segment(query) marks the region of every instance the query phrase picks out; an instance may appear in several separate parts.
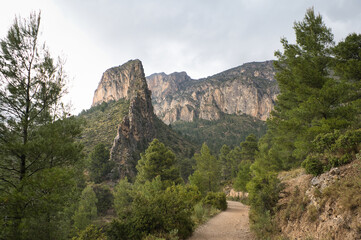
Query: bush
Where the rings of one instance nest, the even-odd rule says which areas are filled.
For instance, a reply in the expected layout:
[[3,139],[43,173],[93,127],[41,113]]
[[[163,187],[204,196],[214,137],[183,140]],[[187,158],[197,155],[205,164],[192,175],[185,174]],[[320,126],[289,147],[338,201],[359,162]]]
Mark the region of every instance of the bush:
[[162,236],[158,234],[169,234],[176,231],[178,237],[184,239],[191,235],[193,228],[193,222],[191,218],[191,214],[196,200],[200,195],[196,188],[179,185],[169,187],[164,190],[164,184],[158,176],[152,182],[146,181],[145,184],[132,185],[126,181],[120,181],[116,188],[115,199],[116,210],[122,219],[112,222],[107,230],[107,234],[110,239],[140,239],[149,236]]
[[226,197],[225,193],[221,192],[216,192],[218,193],[212,192],[208,192],[206,196],[203,200],[203,202],[205,205],[209,205],[213,206],[218,209],[223,211],[227,209],[227,204]]
[[89,226],[78,234],[78,236],[72,238],[72,240],[105,240],[106,238],[106,237],[102,228],[99,228],[94,225],[89,225]]
[[318,155],[314,156],[310,155],[302,162],[302,167],[305,168],[305,169],[308,174],[312,174],[316,176],[322,173],[323,171],[323,165],[321,161],[319,160],[320,156]]

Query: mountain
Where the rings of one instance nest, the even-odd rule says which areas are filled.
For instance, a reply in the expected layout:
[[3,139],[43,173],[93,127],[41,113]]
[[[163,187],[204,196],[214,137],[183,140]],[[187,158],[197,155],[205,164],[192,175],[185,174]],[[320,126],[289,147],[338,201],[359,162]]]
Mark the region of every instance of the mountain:
[[[109,103],[120,111],[124,113],[124,107],[129,107],[125,114],[121,114],[122,119],[119,119],[117,131],[112,134],[113,137],[116,134],[110,151],[111,155],[110,160],[116,163],[116,167],[115,171],[118,173],[120,178],[126,177],[133,179],[136,174],[136,167],[137,162],[140,158],[140,153],[145,151],[151,141],[155,138],[157,138],[170,148],[180,157],[189,157],[194,153],[194,149],[193,145],[181,138],[165,124],[154,115],[151,99],[151,93],[147,85],[142,64],[140,60],[132,60],[120,66],[111,68],[105,71],[99,84],[95,92],[93,102],[93,107],[87,112],[83,113],[83,117],[88,117],[93,115],[91,109],[98,112],[98,116],[102,116],[101,111],[102,106],[108,105]],[[103,135],[103,129],[98,129],[96,134]],[[118,110],[110,109],[104,109],[115,114]],[[114,118],[108,115],[109,119],[114,119]],[[98,120],[93,118],[93,122]],[[108,138],[103,140],[110,140]]]
[[152,100],[156,115],[164,122],[168,124],[181,120],[191,122],[197,119],[212,120],[217,120],[221,118],[223,114],[248,115],[263,121],[269,117],[270,113],[273,108],[276,97],[279,92],[275,77],[275,71],[273,67],[273,61],[267,61],[265,62],[254,62],[245,64],[225,71],[209,77],[197,80],[192,79],[184,72],[178,72],[170,74],[160,73],[153,74],[147,77],[148,86],[152,93]]

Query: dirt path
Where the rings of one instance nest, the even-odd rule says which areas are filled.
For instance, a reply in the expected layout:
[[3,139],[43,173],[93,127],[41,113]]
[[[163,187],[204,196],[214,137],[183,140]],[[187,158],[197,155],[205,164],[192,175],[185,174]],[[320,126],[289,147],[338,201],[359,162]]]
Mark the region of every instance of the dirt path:
[[248,215],[249,207],[242,204],[243,203],[232,201],[228,201],[228,208],[226,211],[222,212],[211,219],[208,222],[196,229],[192,236],[189,240],[249,240],[253,240],[253,238],[249,228],[249,224]]

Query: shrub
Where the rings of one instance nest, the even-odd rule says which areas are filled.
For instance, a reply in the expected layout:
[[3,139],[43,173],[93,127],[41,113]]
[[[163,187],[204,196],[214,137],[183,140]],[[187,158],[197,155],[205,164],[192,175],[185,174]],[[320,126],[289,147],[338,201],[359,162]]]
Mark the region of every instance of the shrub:
[[82,231],[78,233],[78,236],[72,238],[72,240],[105,240],[106,238],[106,237],[102,228],[99,228],[94,225],[88,225],[87,228]]
[[316,176],[322,173],[323,171],[323,165],[321,161],[319,159],[320,156],[319,155],[313,156],[314,155],[309,155],[302,163],[302,167],[305,168],[305,169],[308,174],[312,174]]
[[205,205],[209,205],[213,206],[218,209],[223,211],[227,209],[227,204],[226,197],[225,193],[221,192],[216,192],[218,193],[212,192],[208,192],[206,196],[203,200],[203,202]]

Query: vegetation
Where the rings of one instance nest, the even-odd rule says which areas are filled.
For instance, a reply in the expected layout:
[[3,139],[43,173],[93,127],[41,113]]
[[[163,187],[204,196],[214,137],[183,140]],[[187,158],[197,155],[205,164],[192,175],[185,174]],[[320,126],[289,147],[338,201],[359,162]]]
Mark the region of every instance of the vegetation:
[[[320,15],[316,15],[313,9],[308,9],[303,21],[295,23],[296,44],[291,44],[285,39],[281,40],[284,50],[275,52],[278,59],[275,63],[277,71],[276,78],[279,84],[280,90],[275,109],[267,123],[268,130],[258,143],[259,150],[255,156],[255,162],[249,167],[251,178],[249,182],[248,169],[247,165],[241,168],[236,183],[240,188],[244,189],[244,182],[248,182],[246,186],[249,193],[251,227],[260,238],[265,239],[272,238],[278,230],[273,218],[279,193],[282,188],[277,177],[277,171],[286,170],[302,165],[308,173],[317,175],[333,167],[342,165],[351,162],[360,150],[360,90],[361,77],[359,69],[361,57],[361,35],[352,34],[335,46],[331,30],[325,26]],[[305,211],[306,201],[295,192],[295,197],[288,205],[287,211],[292,214],[284,217],[296,216]],[[314,219],[316,209],[307,209],[310,213],[310,219]]]
[[150,144],[148,148],[145,152],[145,154],[141,154],[141,158],[138,162],[137,168],[138,172],[137,176],[137,180],[140,184],[144,184],[147,181],[152,181],[154,178],[159,176],[162,182],[171,184],[174,183],[178,184],[182,182],[179,170],[176,166],[175,154],[171,150],[167,149],[163,143],[159,142],[159,139],[154,139]]
[[76,195],[75,188],[75,170],[69,169],[81,159],[82,146],[74,141],[80,134],[80,123],[71,117],[67,118],[67,114],[61,102],[64,91],[66,77],[63,70],[63,65],[61,61],[55,62],[45,45],[39,42],[40,14],[32,13],[28,19],[16,18],[7,35],[0,43],[1,47],[0,54],[0,185],[0,220],[1,226],[0,239],[61,239],[66,231],[69,218],[67,210]]
[[109,180],[111,171],[113,168],[113,164],[110,160],[110,151],[106,146],[105,144],[101,143],[96,145],[94,149],[89,155],[89,172],[90,178],[93,182],[98,183],[100,183],[106,180]]
[[200,154],[196,153],[194,156],[196,163],[195,171],[189,178],[191,184],[197,186],[200,192],[204,195],[210,192],[216,192],[220,190],[220,165],[217,158],[210,153],[208,146],[204,143],[202,146]]
[[204,143],[206,143],[212,151],[213,154],[218,153],[223,145],[227,145],[232,148],[236,146],[241,142],[244,141],[247,136],[254,133],[257,137],[261,137],[266,132],[266,127],[264,122],[247,115],[240,115],[242,116],[224,114],[219,120],[211,121],[199,119],[192,122],[187,122],[179,121],[172,124],[171,127],[179,134],[183,136],[188,140],[195,143],[200,146]]
[[129,100],[121,99],[117,101],[104,102],[98,105],[92,107],[88,110],[84,110],[79,114],[78,118],[82,119],[85,123],[80,140],[84,145],[86,154],[90,152],[99,144],[103,144],[109,150],[117,134],[118,127],[125,115],[128,114],[129,108]]

